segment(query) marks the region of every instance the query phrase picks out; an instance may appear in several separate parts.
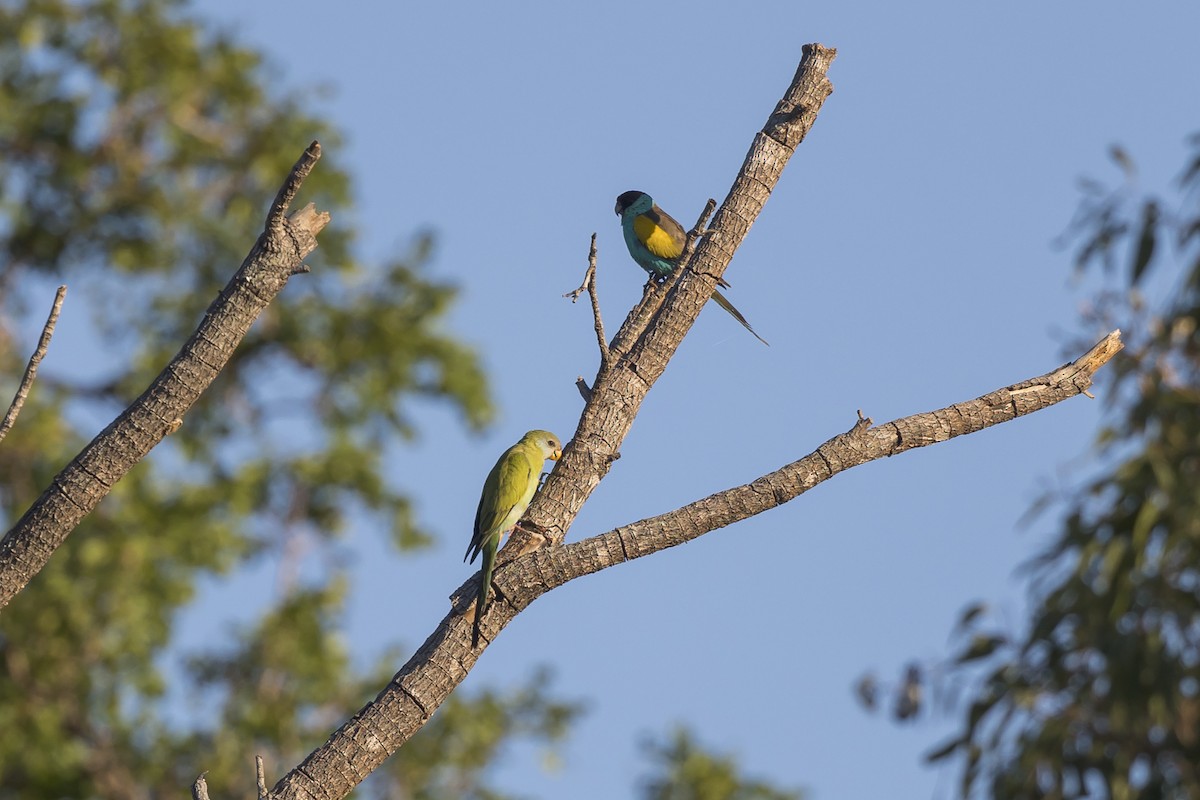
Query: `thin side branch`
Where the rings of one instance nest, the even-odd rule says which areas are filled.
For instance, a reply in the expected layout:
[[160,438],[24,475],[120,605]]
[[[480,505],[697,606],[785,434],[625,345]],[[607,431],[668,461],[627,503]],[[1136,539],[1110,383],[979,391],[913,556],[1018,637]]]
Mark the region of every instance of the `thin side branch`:
[[181,425],[187,411],[224,367],[253,322],[296,273],[304,270],[303,259],[317,247],[317,234],[329,223],[329,213],[316,211],[313,203],[283,218],[298,189],[320,155],[320,146],[314,141],[293,167],[269,211],[266,228],[236,273],[207,310],[196,331],[148,388],[55,477],[51,484],[0,542],[0,608],[4,607],[43,568],[54,551],[123,476],[168,434]]
[[596,283],[597,261],[597,235],[594,231],[591,238],[587,269],[582,284],[576,289],[564,294],[563,297],[568,298],[574,303],[583,292],[587,291],[590,298],[601,361],[600,374],[606,372],[609,366],[610,354],[601,314]]
[[694,227],[688,233],[685,246],[679,258],[679,264],[687,264],[690,259],[698,241],[707,231],[707,225],[709,220],[716,208],[716,199],[709,198],[703,210]]
[[29,361],[15,396],[4,418],[0,423],[0,442],[4,439],[13,426],[27,398],[41,361],[47,352],[61,309],[67,288],[64,284],[58,288],[48,317],[35,350]]

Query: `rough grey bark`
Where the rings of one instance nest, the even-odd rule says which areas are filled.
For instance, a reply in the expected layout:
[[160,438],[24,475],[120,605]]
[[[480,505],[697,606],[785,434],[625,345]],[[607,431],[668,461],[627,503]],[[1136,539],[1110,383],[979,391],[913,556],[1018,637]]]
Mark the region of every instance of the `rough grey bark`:
[[294,196],[320,156],[320,145],[314,141],[294,166],[272,204],[262,234],[234,276],[209,307],[196,331],[148,388],[68,464],[0,542],[0,609],[7,605],[45,565],[53,553],[121,478],[167,435],[180,427],[185,413],[215,379],[253,323],[293,275],[307,270],[302,260],[317,247],[316,236],[331,219],[326,212],[317,212],[312,204],[285,218]]

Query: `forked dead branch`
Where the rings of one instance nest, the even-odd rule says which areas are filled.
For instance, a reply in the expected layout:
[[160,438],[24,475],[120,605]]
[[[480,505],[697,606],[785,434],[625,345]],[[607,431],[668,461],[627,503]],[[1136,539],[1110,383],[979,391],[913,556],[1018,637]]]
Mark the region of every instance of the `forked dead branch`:
[[[575,518],[616,459],[640,407],[696,319],[832,90],[827,74],[837,51],[815,44],[805,46],[797,71],[762,129],[756,134],[730,190],[705,228],[711,209],[705,210],[673,276],[647,292],[608,342],[595,290],[596,252],[594,239],[587,273],[578,293],[589,291],[600,358],[591,387],[583,381],[585,405],[571,441],[529,508],[522,524],[540,535],[517,532],[502,552],[493,584],[495,596],[482,618],[480,647],[472,647],[472,618],[463,614],[476,594],[478,577],[471,578],[453,593],[450,611],[380,693],[268,792],[259,766],[259,795],[274,798],[343,798],[415,734],[464,679],[490,641],[535,599],[574,579],[673,546],[787,503],[816,485],[851,467],[982,430],[1087,392],[1096,371],[1121,349],[1120,331],[1113,332],[1084,355],[1056,370],[960,403],[876,425],[861,415],[853,426],[792,463],[678,509],[563,545]],[[287,217],[289,205],[321,153],[315,142],[295,165],[271,208],[264,231],[248,257],[208,311],[198,330],[149,388],[62,471],[0,544],[0,608],[7,604],[118,480],[179,424],[187,410],[218,373],[257,316],[298,271],[329,217],[310,206]],[[208,793],[201,778],[193,791]]]
[[862,416],[849,431],[832,438],[809,454],[749,483],[714,494],[685,507],[564,546],[563,540],[579,510],[608,471],[644,399],[698,315],[770,193],[789,157],[804,137],[832,89],[826,75],[836,51],[810,44],[790,85],[761,132],[757,134],[732,188],[690,257],[667,283],[642,297],[609,343],[604,341],[592,260],[578,294],[590,290],[601,361],[591,387],[581,378],[585,406],[573,438],[526,513],[523,523],[545,535],[531,536],[517,530],[504,550],[492,585],[497,593],[484,618],[481,647],[471,648],[471,617],[463,615],[475,593],[477,577],[468,580],[453,593],[451,610],[379,695],[274,787],[271,798],[342,798],[417,732],[464,679],[489,641],[535,599],[570,580],[670,547],[788,502],[817,484],[850,467],[973,432],[1028,414],[1087,391],[1094,373],[1122,347],[1117,330],[1078,359],[1052,372],[996,390],[978,398],[876,426]]

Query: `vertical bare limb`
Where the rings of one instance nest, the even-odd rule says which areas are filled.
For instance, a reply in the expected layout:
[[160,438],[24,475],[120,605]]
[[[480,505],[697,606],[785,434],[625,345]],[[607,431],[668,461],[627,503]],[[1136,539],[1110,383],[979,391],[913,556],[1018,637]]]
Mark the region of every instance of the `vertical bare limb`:
[[28,363],[23,377],[8,411],[0,424],[0,442],[4,439],[13,426],[26,400],[40,363],[48,349],[67,289],[64,284],[58,288],[48,317],[35,350]]

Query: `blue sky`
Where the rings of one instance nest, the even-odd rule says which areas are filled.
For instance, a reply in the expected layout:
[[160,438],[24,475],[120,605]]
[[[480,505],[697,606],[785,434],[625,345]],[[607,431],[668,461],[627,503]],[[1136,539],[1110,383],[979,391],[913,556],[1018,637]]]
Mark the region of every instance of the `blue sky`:
[[[415,499],[420,519],[441,537],[436,549],[397,557],[377,531],[355,531],[355,587],[346,645],[366,660],[388,641],[417,646],[447,611],[447,597],[472,571],[461,562],[482,480],[499,452],[531,427],[572,434],[581,405],[573,380],[595,373],[597,354],[588,307],[561,298],[581,281],[591,232],[599,232],[601,300],[611,332],[640,294],[643,276],[625,254],[612,204],[617,193],[638,187],[689,226],[708,197],[723,198],[754,135],[789,82],[807,41],[838,48],[833,93],[728,271],[731,298],[772,346],[766,349],[717,308],[707,308],[645,404],[614,468],[569,532],[573,540],[667,510],[780,467],[851,426],[858,408],[878,422],[967,399],[1059,366],[1087,292],[1071,280],[1071,254],[1052,245],[1076,209],[1078,177],[1118,178],[1105,153],[1116,142],[1134,154],[1144,187],[1163,187],[1180,168],[1200,86],[1194,48],[1200,5],[1178,1],[1141,5],[1083,3],[643,4],[372,4],[198,0],[197,12],[266,52],[281,89],[312,87],[313,106],[346,134],[343,147],[329,152],[358,180],[356,215],[364,255],[382,259],[423,228],[437,233],[435,272],[464,288],[447,327],[481,351],[501,414],[485,436],[469,435],[445,409],[423,408],[419,443],[394,455],[394,477]],[[538,753],[515,748],[497,774],[503,786],[531,797],[626,797],[645,768],[637,742],[684,722],[710,747],[736,755],[749,772],[783,785],[804,785],[812,798],[926,797],[947,792],[954,775],[922,766],[920,756],[950,731],[954,720],[934,715],[903,727],[862,712],[851,685],[867,669],[895,677],[909,660],[936,658],[964,604],[985,598],[1013,625],[1019,624],[1024,587],[1011,573],[1053,526],[1052,516],[1023,529],[1017,523],[1041,492],[1084,468],[1103,404],[1079,398],[1020,421],[847,472],[786,506],[678,548],[571,583],[534,604],[488,649],[462,689],[515,684],[539,663],[554,667],[556,692],[589,701],[558,768],[547,772]],[[227,594],[215,590],[193,617],[217,625],[235,613]],[[307,142],[278,142],[298,155]]]

